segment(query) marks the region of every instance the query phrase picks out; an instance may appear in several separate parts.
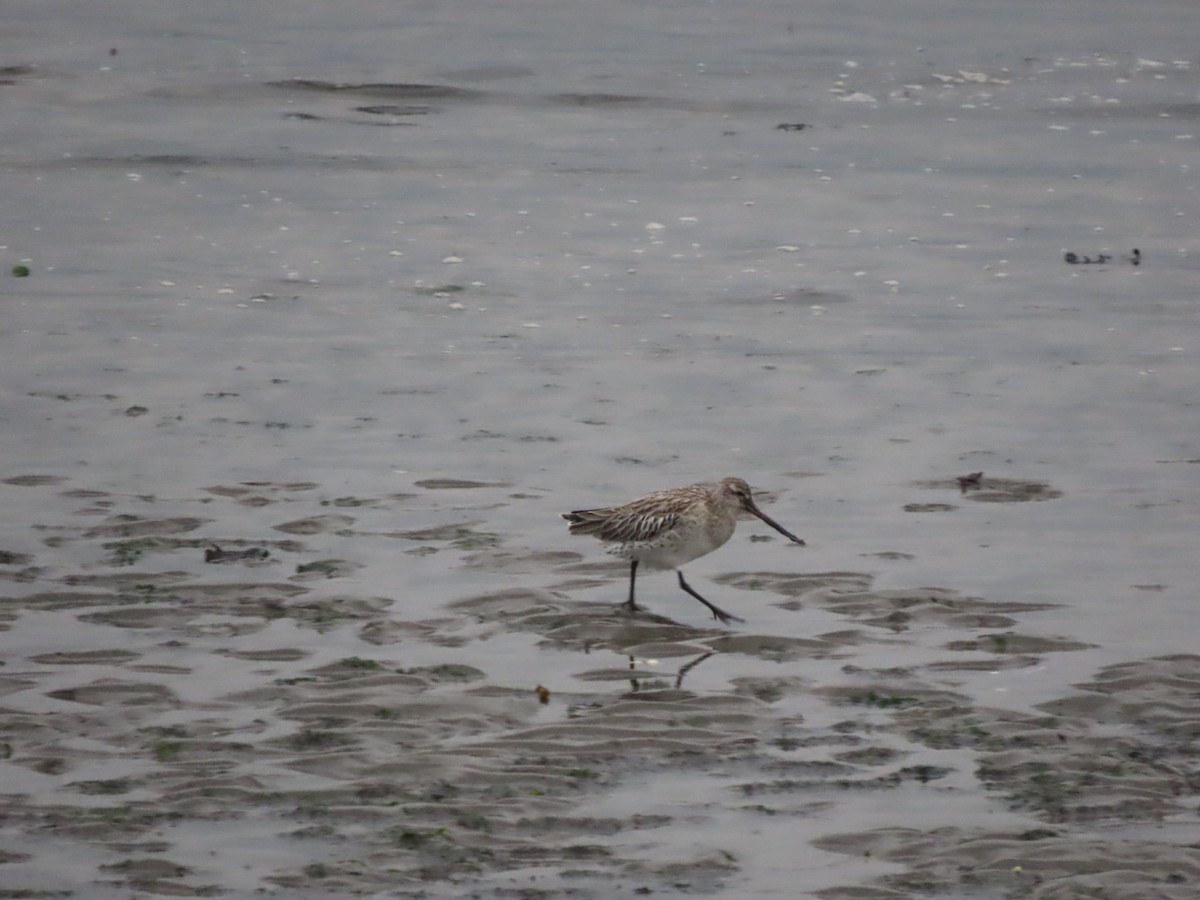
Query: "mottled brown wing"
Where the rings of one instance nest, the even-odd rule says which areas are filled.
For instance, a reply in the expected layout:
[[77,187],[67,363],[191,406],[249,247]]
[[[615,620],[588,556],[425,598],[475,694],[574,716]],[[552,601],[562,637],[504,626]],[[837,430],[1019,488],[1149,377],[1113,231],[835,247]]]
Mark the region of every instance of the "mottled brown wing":
[[568,531],[574,534],[591,534],[610,544],[652,541],[662,534],[675,528],[679,523],[682,513],[696,502],[696,498],[682,489],[653,493],[620,507],[573,511],[562,516],[572,523]]
[[611,508],[607,509],[582,510],[562,515],[571,523],[569,533],[593,535],[608,543],[626,543],[652,541],[659,535],[675,527],[679,520],[678,514],[651,515],[634,513],[625,508]]
[[651,542],[665,532],[672,530],[679,522],[679,515],[675,513],[664,513],[642,514],[625,510],[604,522],[598,534],[602,541],[614,543],[628,543]]

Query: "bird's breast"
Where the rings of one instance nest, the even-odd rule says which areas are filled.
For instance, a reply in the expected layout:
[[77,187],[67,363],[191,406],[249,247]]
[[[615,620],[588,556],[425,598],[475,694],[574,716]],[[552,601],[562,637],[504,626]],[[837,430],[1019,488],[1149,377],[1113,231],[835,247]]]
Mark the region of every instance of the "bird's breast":
[[736,523],[732,518],[717,517],[704,520],[686,520],[648,540],[624,542],[612,548],[610,552],[627,559],[636,559],[641,564],[654,568],[677,568],[690,561],[705,555],[726,543],[733,533]]

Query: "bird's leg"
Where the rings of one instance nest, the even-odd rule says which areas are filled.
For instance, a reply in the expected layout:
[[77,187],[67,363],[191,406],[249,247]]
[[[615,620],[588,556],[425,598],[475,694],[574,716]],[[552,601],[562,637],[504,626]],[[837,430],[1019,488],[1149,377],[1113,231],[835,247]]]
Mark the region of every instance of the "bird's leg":
[[628,598],[624,605],[630,612],[638,610],[635,600],[635,584],[636,572],[638,565],[638,561],[635,557],[631,562],[629,588],[629,593]]
[[692,588],[685,580],[682,571],[677,571],[678,579],[680,587],[686,592],[709,608],[715,618],[726,624],[731,621],[744,622],[745,620],[726,612],[708,601]]

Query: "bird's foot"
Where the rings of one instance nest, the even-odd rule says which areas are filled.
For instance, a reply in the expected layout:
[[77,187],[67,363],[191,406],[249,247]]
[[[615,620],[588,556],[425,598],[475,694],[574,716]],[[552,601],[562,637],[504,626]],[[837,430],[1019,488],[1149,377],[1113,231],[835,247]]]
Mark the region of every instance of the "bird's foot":
[[712,610],[714,618],[729,626],[732,622],[744,623],[746,620],[740,617],[728,613],[714,606],[713,605]]

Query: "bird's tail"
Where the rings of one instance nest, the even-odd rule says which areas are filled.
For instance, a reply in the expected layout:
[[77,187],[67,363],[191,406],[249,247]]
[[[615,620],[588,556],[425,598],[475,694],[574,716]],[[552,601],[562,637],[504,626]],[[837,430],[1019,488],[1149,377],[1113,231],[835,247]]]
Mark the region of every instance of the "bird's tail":
[[602,510],[578,510],[562,514],[562,518],[571,523],[568,530],[572,534],[598,534],[606,520]]

